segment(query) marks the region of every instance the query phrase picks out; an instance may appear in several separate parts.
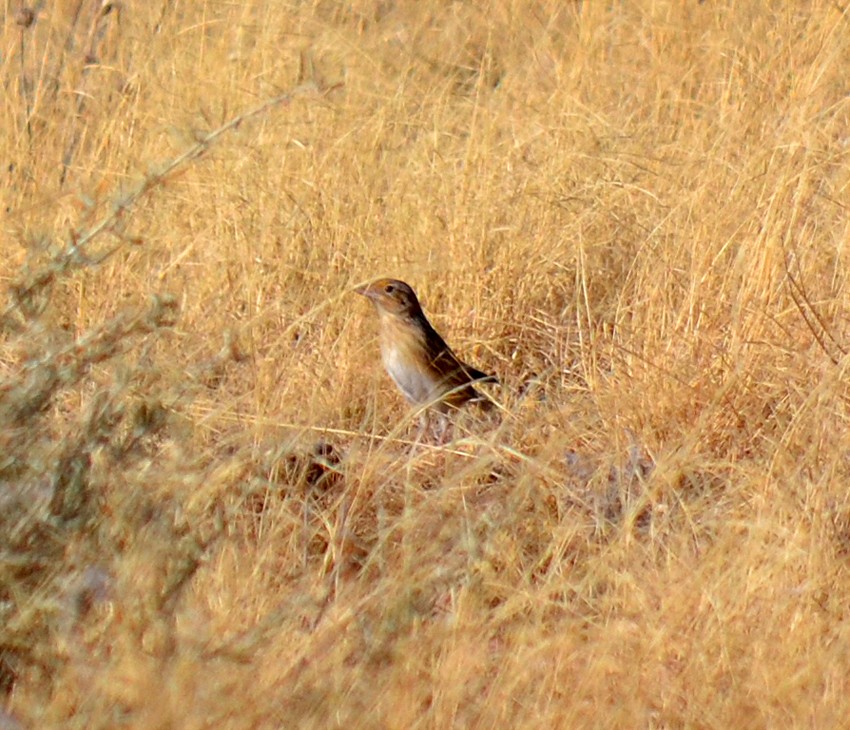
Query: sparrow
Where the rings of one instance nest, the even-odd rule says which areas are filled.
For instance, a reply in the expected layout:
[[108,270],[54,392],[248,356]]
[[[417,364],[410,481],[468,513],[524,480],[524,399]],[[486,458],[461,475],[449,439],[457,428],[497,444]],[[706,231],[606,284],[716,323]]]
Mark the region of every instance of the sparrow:
[[478,383],[498,383],[497,379],[461,361],[432,326],[425,315],[414,291],[407,283],[396,279],[383,278],[354,290],[371,300],[379,315],[380,343],[383,363],[388,373],[408,401],[414,405],[431,405],[442,415],[471,402],[477,402],[488,409],[493,405],[472,386]]

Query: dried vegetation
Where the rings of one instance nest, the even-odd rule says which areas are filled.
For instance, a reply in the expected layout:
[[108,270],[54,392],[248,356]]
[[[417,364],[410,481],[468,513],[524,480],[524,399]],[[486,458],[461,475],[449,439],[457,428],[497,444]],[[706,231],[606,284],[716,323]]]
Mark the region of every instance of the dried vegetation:
[[[5,8],[2,35],[2,303],[0,328],[0,728],[573,727],[838,727],[849,717],[850,520],[847,379],[850,152],[850,14],[839,2],[646,1],[339,2],[139,3],[78,0]],[[380,368],[371,311],[349,291],[357,283],[386,274],[409,280],[457,351],[501,378],[499,421],[460,420],[448,445],[411,444],[416,423]]]

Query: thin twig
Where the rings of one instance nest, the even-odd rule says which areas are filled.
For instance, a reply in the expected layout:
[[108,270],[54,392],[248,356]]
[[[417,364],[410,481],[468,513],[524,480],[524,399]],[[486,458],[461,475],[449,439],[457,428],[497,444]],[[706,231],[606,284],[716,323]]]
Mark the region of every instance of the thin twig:
[[27,51],[26,34],[35,22],[36,15],[34,10],[23,6],[16,15],[16,23],[20,29],[20,88],[25,100],[26,113],[25,122],[28,141],[32,144],[32,127],[31,123],[33,111],[32,90],[32,82],[27,76],[26,59]]
[[[788,253],[783,260],[786,275],[790,284],[789,291],[797,309],[810,331],[821,348],[834,365],[838,365],[838,360],[832,353],[827,345],[827,338],[843,356],[847,354],[846,350],[833,335],[813,306],[800,277],[796,279],[790,270]],[[797,264],[799,270],[799,260]]]
[[71,128],[70,137],[63,155],[59,182],[60,186],[64,185],[68,171],[79,147],[81,136],[79,124],[84,112],[88,95],[84,90],[92,67],[99,63],[98,45],[104,36],[108,15],[118,19],[120,11],[110,3],[101,3],[95,12],[88,35],[82,59],[82,64],[75,94],[76,102],[74,111],[69,120],[69,124]]
[[62,74],[68,57],[74,45],[74,38],[76,29],[80,16],[82,10],[83,0],[79,0],[72,14],[64,44],[62,48],[56,55],[55,65],[53,71],[48,78],[52,80],[52,94],[54,103],[59,95],[61,84],[60,78]]

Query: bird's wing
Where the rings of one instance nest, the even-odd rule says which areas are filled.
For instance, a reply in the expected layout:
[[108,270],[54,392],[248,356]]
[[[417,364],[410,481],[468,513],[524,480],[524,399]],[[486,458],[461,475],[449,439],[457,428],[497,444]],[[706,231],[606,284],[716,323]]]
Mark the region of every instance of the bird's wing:
[[431,327],[431,332],[426,339],[428,354],[432,370],[439,375],[444,383],[454,388],[473,382],[493,382],[498,383],[498,379],[479,370],[461,361],[435,330]]

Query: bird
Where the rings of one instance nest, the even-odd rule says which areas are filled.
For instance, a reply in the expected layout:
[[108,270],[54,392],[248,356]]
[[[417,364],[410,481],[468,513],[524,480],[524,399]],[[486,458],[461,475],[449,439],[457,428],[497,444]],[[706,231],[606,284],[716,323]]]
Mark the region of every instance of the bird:
[[498,383],[498,379],[461,361],[429,322],[412,287],[403,281],[390,278],[383,278],[356,288],[355,292],[368,298],[374,305],[379,318],[381,353],[384,367],[408,402],[416,406],[431,406],[439,413],[445,415],[471,402],[479,403],[485,410],[492,408],[493,403],[475,389],[472,384],[487,383]]

